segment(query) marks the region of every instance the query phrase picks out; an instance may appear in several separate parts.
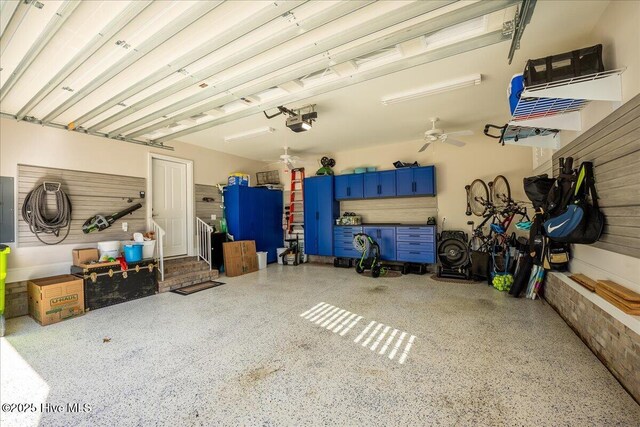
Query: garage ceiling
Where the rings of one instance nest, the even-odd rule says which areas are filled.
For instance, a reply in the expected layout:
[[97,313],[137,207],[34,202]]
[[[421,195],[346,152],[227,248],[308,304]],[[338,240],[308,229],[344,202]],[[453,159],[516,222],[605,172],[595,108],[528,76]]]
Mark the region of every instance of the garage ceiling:
[[[354,146],[386,143],[415,138],[426,128],[428,115],[438,115],[448,131],[496,118],[505,109],[504,90],[511,73],[522,69],[524,53],[541,52],[538,56],[556,52],[555,46],[569,44],[595,24],[607,2],[581,2],[581,8],[572,7],[570,2],[539,2],[532,23],[535,44],[528,29],[513,67],[506,66],[510,36],[503,33],[503,24],[514,19],[519,0],[469,1],[145,1],[28,1],[2,0],[0,24],[0,110],[5,116],[133,142],[156,145],[178,140],[256,159],[274,157],[283,144],[311,152],[331,152],[349,143]],[[474,73],[483,73],[484,84],[384,108],[379,97]],[[318,104],[319,119],[310,132],[295,135],[284,127],[284,117],[268,120],[261,113],[280,105],[298,107],[311,102]],[[225,136],[269,125],[277,131],[245,141],[223,142]],[[542,37],[552,22],[562,27],[564,32],[554,39]]]

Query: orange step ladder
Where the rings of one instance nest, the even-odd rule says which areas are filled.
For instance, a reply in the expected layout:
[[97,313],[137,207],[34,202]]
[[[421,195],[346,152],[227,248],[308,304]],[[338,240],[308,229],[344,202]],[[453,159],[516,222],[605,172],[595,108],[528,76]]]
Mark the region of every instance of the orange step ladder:
[[304,230],[304,181],[305,175],[304,168],[295,168],[291,170],[290,201],[287,228],[288,234],[301,234]]

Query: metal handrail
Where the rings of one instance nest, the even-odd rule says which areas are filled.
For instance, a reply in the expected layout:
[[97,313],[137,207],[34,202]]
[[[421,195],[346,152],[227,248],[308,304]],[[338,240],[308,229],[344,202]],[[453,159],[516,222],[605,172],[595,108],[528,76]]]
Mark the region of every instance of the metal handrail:
[[201,219],[202,218],[196,217],[197,233],[197,256],[201,259],[205,261],[209,266],[210,270],[212,269],[212,244],[211,237],[214,230],[212,226],[211,226]]
[[159,267],[160,273],[161,281],[164,281],[164,263],[163,240],[166,233],[164,229],[157,224],[154,220],[151,220],[151,228],[154,233],[156,238],[156,242],[154,254],[154,258],[158,260]]

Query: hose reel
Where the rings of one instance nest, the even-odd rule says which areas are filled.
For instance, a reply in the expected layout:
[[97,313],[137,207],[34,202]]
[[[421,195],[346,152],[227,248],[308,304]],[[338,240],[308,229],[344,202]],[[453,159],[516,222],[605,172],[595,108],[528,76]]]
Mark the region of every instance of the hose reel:
[[[72,207],[71,202],[68,196],[61,188],[61,183],[55,182],[45,182],[29,192],[25,198],[22,208],[22,218],[29,226],[30,231],[35,234],[39,241],[47,245],[53,245],[58,244],[65,240],[70,233]],[[62,238],[55,242],[45,242],[40,236],[40,234],[51,234],[60,238],[61,231],[66,227],[66,232]],[[47,202],[50,195],[55,197],[56,210],[54,214],[49,214],[47,210]]]

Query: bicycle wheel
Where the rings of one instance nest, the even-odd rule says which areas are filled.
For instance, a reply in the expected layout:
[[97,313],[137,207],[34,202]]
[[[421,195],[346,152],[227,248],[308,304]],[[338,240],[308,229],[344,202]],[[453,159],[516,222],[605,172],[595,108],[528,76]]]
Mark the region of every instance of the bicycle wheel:
[[489,192],[487,186],[484,181],[480,179],[476,179],[471,183],[469,191],[469,205],[474,215],[479,216],[483,216],[487,209],[487,206],[489,202]]
[[493,180],[493,184],[491,187],[491,199],[494,205],[507,205],[511,198],[510,186],[507,179],[503,175],[499,175]]

